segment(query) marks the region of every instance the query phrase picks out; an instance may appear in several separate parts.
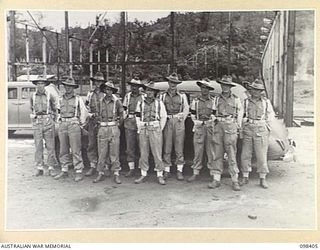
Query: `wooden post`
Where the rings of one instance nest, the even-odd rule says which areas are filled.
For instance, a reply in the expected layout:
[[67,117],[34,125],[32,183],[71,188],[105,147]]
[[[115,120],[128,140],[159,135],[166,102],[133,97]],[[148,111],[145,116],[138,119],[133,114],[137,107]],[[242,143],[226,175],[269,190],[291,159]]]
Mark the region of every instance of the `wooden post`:
[[[100,50],[98,50],[98,56],[97,54],[98,59],[97,57],[98,63],[101,63],[100,62]],[[100,64],[98,64],[98,69],[96,70],[101,71],[101,69]]]
[[171,57],[171,73],[174,72],[175,72],[175,25],[174,16],[174,12],[171,12],[170,19],[170,24],[172,40],[171,49],[172,52]]
[[[90,69],[90,78],[93,77],[93,64],[92,66],[93,58],[93,45],[94,44],[90,43],[89,53],[90,55],[89,54]],[[90,80],[90,89],[92,89],[92,83],[93,85],[91,78]]]
[[216,78],[220,77],[219,76],[219,66],[218,62],[219,56],[218,51],[218,47],[216,47],[216,54],[215,52],[216,58]]
[[65,39],[66,55],[66,62],[69,62],[69,34],[68,19],[68,11],[65,11]]
[[289,11],[288,30],[288,41],[287,62],[287,70],[286,101],[286,106],[285,123],[287,127],[289,127],[293,126],[293,110],[294,88],[294,59],[295,37],[295,28],[296,12],[294,11]]
[[231,41],[232,27],[231,12],[229,12],[229,32],[228,47],[228,63],[227,67],[228,75],[230,75],[231,71],[230,72],[231,62]]
[[12,81],[16,81],[17,77],[17,71],[15,63],[16,63],[16,34],[15,15],[15,11],[10,11],[10,40],[9,44],[10,48],[10,61],[11,65],[8,67],[11,68],[11,76],[9,75],[10,76]]
[[[43,73],[46,77],[47,74],[47,70],[46,65],[47,60],[46,45],[46,39],[44,35],[42,37],[42,57],[43,69]],[[45,34],[45,32],[42,33]]]
[[[107,63],[106,68],[106,79],[108,82],[109,78],[109,66]],[[109,61],[109,51],[110,50],[106,49],[106,63],[110,62]]]
[[124,97],[126,92],[126,66],[125,62],[126,56],[126,27],[125,12],[121,12],[121,19],[123,31],[123,51],[122,60],[121,79],[121,96]]
[[[83,55],[82,41],[80,39],[79,44],[80,48],[78,49],[80,50],[79,53],[79,60],[82,67]],[[82,93],[83,77],[83,68],[81,68],[81,73],[80,77],[81,81],[80,88],[80,93]]]
[[29,56],[29,42],[28,31],[28,27],[29,26],[25,25],[25,33],[26,37],[25,40],[26,52],[26,56],[27,72],[27,81],[31,80],[30,79],[30,70],[29,59],[30,61]]
[[72,61],[73,63],[72,52],[72,40],[70,37],[69,42],[69,71],[70,69],[69,74],[71,78],[73,75],[73,66]]
[[60,74],[59,70],[60,64],[60,55],[59,40],[59,35],[60,34],[56,33],[56,37],[57,51],[57,78],[58,88],[59,86]]
[[208,64],[207,59],[207,47],[205,47],[204,53],[204,57],[205,71],[205,77],[209,76],[207,74],[208,69],[207,71],[208,68],[207,65]]

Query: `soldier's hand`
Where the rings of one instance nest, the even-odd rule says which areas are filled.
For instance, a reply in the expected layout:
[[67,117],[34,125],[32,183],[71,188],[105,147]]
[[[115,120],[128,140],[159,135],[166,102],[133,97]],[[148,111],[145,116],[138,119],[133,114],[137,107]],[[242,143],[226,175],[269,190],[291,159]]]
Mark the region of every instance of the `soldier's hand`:
[[195,119],[194,124],[195,126],[199,126],[202,125],[202,121],[196,120]]
[[59,113],[56,117],[56,122],[60,122],[61,121],[61,117]]
[[177,116],[178,120],[180,121],[184,120],[184,114],[182,113],[178,113]]

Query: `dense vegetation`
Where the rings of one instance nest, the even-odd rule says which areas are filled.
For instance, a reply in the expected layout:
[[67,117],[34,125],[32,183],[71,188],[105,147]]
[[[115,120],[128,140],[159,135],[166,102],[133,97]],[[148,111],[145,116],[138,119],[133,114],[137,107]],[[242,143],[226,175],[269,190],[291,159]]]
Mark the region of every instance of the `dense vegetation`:
[[[177,71],[182,79],[198,79],[205,76],[213,79],[227,73],[228,63],[228,44],[230,32],[229,12],[187,12],[185,13],[175,13],[176,63]],[[231,29],[231,50],[230,67],[234,80],[239,82],[244,79],[252,80],[259,75],[261,53],[265,45],[260,41],[261,29],[263,25],[263,18],[274,19],[275,11],[254,12],[232,12],[231,17],[232,22]],[[150,23],[138,21],[128,22],[126,36],[127,44],[126,49],[127,61],[152,60],[171,61],[171,40],[170,17],[169,16]],[[106,62],[106,49],[109,49],[109,62],[119,62],[122,57],[122,51],[123,29],[119,23],[109,24],[108,19],[100,23],[94,38],[96,42],[94,57],[94,61],[97,61],[97,50],[101,49],[101,61]],[[169,65],[156,65],[146,64],[144,65],[127,66],[127,78],[137,73],[143,78],[150,78],[161,81],[169,72]],[[30,57],[32,61],[42,60],[41,33],[37,30],[30,30],[29,34],[30,48]],[[17,56],[19,61],[25,60],[25,29],[18,25],[16,45]],[[57,46],[55,34],[46,32],[50,44],[47,45],[48,60],[53,64],[57,62]],[[79,27],[70,27],[70,34],[81,39],[88,40],[96,26],[90,26],[84,29]],[[74,75],[87,78],[89,74],[89,65],[82,66],[74,65]],[[116,80],[120,78],[121,66],[109,66],[110,76]],[[59,49],[61,62],[65,62],[65,50],[64,34],[59,39]],[[73,61],[79,61],[79,41],[73,40]],[[88,43],[83,43],[83,62],[89,62],[89,47]],[[297,29],[303,29],[306,25],[301,17],[301,22],[297,23]],[[42,66],[32,68],[32,73],[38,73],[42,71]],[[48,66],[48,73],[56,73],[56,66]],[[303,46],[302,39],[297,39],[297,45],[298,49]],[[65,65],[60,67],[60,72],[66,73],[68,67]],[[25,73],[25,69],[19,66],[19,74]],[[205,68],[205,52],[207,56],[207,68]],[[106,67],[102,66],[101,70],[106,72]],[[93,66],[95,72],[98,66]]]

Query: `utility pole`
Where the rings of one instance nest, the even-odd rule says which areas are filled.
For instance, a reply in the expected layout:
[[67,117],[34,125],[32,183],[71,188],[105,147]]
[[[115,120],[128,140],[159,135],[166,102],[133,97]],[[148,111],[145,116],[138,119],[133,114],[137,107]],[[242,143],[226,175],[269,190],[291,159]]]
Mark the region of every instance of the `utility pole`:
[[12,71],[11,76],[9,75],[10,76],[12,81],[16,81],[17,77],[17,69],[15,64],[16,62],[16,34],[15,15],[15,11],[10,11],[10,59],[11,67]]
[[[46,39],[44,35],[42,37],[42,57],[43,69],[43,73],[45,77],[47,74],[47,70],[46,66],[47,60],[46,45]],[[45,33],[44,31],[43,33]]]
[[60,55],[59,40],[59,35],[60,34],[56,33],[56,37],[57,51],[57,81],[59,85],[60,75],[59,69],[60,65]]
[[219,62],[218,64],[219,56],[218,51],[218,47],[217,45],[215,49],[216,49],[215,57],[216,55],[216,78],[220,77],[219,76]]
[[171,72],[174,72],[175,70],[175,27],[174,12],[171,12],[170,19],[170,25],[172,37],[172,42],[171,49],[172,47],[171,64]]
[[72,40],[73,39],[69,38],[69,72],[70,70],[69,74],[71,78],[73,75],[73,67],[72,63],[73,59],[72,54],[72,44],[73,46],[72,41]]
[[[107,63],[106,68],[106,79],[108,82],[109,78],[109,66]],[[109,61],[109,49],[106,49],[106,63],[110,62]]]
[[230,11],[229,14],[229,32],[228,47],[228,65],[227,69],[228,71],[228,75],[230,75],[231,59],[231,40],[232,28],[231,13]]
[[[93,60],[93,43],[90,43],[89,52],[89,59],[90,67],[89,65],[90,73],[90,78],[93,77],[93,64],[92,66]],[[90,80],[90,89],[94,88],[93,87],[93,83],[91,79]]]
[[31,80],[30,79],[30,72],[29,57],[29,42],[28,27],[29,26],[25,25],[25,33],[26,35],[25,40],[26,52],[26,56],[27,72],[27,81]]
[[69,62],[69,31],[68,16],[68,11],[65,11],[65,39],[66,55],[66,62]]
[[286,95],[286,104],[285,123],[287,127],[292,127],[293,125],[293,108],[294,86],[294,60],[295,38],[295,32],[296,12],[294,11],[289,11],[288,30],[288,39],[287,60],[287,74]]
[[123,46],[122,62],[122,66],[121,89],[121,96],[123,97],[125,96],[126,88],[126,61],[125,63],[126,57],[126,23],[125,12],[121,12],[121,20],[123,31],[123,42],[122,40]]
[[208,69],[207,65],[208,67],[207,56],[207,47],[205,47],[204,53],[204,57],[205,71],[205,77],[209,76],[208,75],[208,74],[207,70],[208,72],[207,68]]

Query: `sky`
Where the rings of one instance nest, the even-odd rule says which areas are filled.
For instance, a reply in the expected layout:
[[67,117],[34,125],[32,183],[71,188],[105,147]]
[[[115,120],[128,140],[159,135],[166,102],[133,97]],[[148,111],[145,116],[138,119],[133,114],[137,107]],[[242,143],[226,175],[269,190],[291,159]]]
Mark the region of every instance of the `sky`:
[[[83,28],[87,27],[89,23],[95,25],[96,15],[102,14],[100,19],[108,19],[111,24],[120,21],[120,11],[68,11],[69,21],[69,27],[79,26]],[[65,25],[65,16],[64,11],[29,11],[33,17],[38,22],[39,27],[46,27],[50,26],[54,28],[54,31],[60,32]],[[168,11],[143,11],[139,12],[135,11],[131,11],[126,13],[128,13],[128,20],[132,21],[136,18],[141,21],[149,22],[151,21],[155,21],[159,18],[166,17],[171,13]],[[16,13],[18,20],[23,21],[25,20],[29,23],[34,24],[29,14],[25,11],[17,11]],[[104,18],[101,17],[105,14]]]

